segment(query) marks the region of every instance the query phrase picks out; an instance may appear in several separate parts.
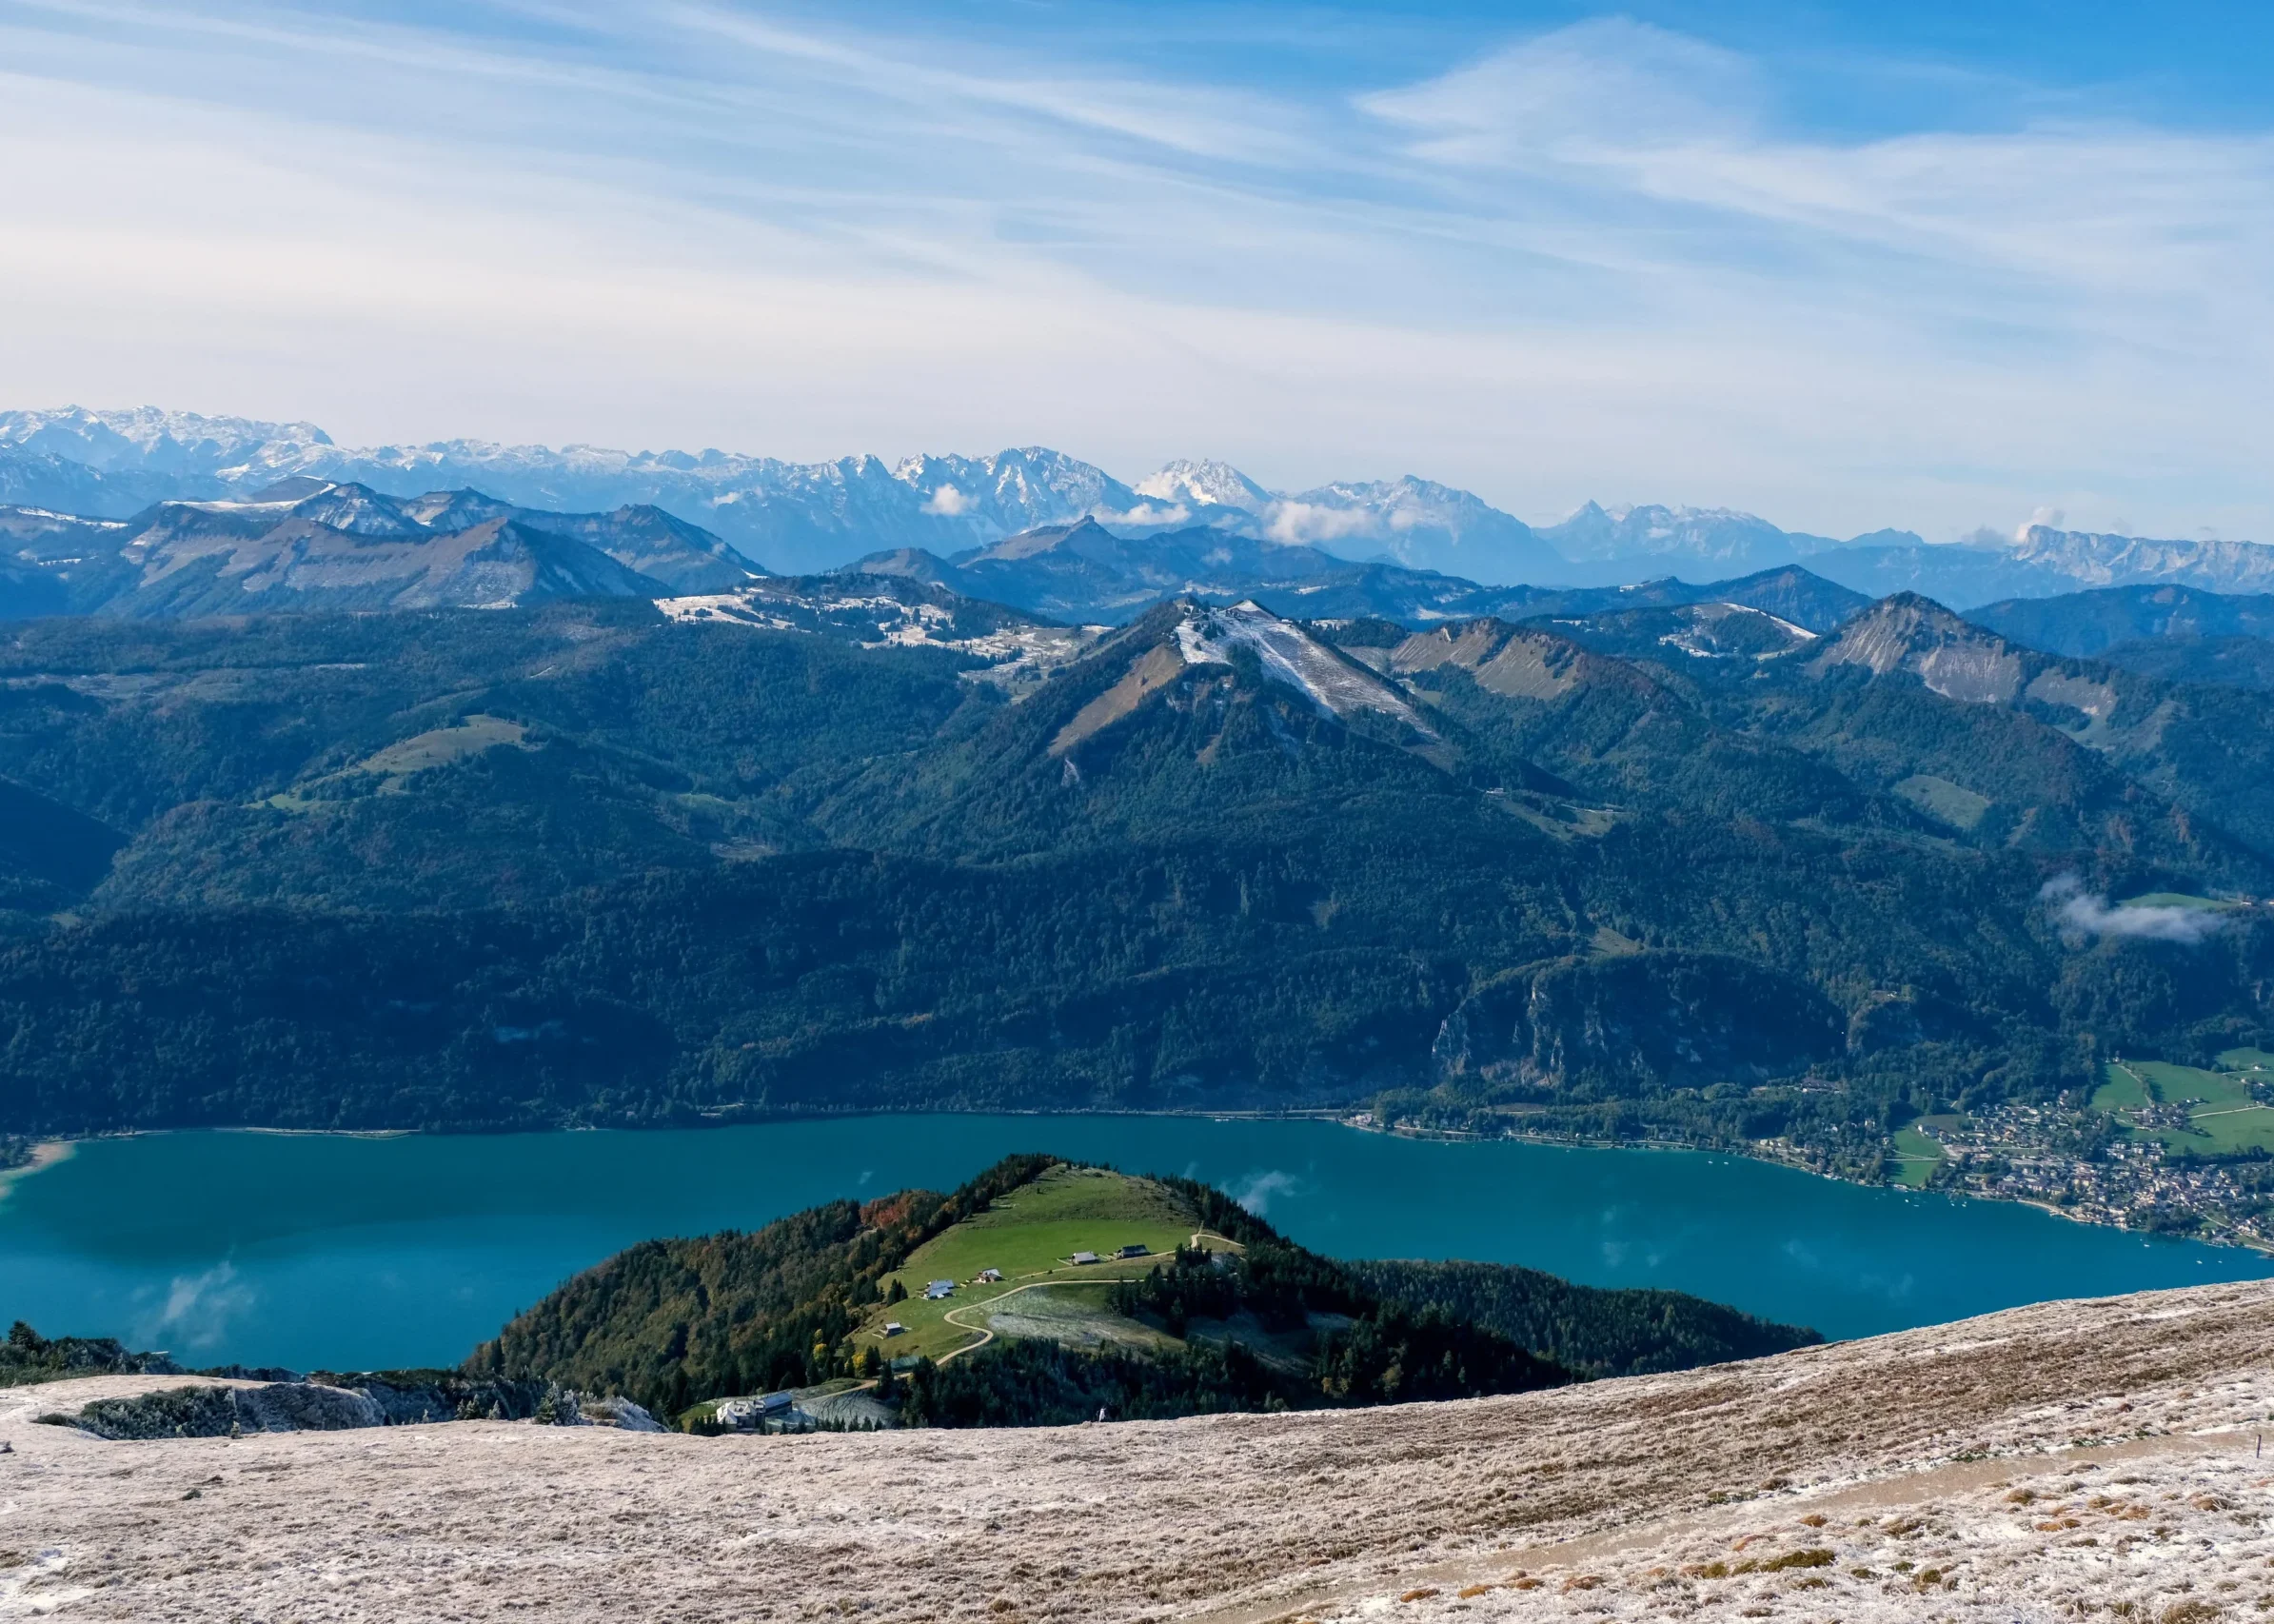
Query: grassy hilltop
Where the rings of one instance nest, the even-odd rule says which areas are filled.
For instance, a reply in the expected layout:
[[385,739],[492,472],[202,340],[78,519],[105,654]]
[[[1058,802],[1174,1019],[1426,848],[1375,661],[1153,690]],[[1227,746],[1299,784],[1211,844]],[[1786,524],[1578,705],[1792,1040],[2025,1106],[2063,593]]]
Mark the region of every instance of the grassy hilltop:
[[[949,1196],[913,1190],[863,1205],[837,1201],[748,1233],[643,1242],[568,1281],[470,1357],[468,1371],[625,1394],[669,1416],[733,1394],[868,1382],[895,1420],[939,1425],[1027,1424],[1221,1411],[1352,1405],[1521,1391],[1611,1371],[1674,1368],[1771,1352],[1819,1338],[1674,1293],[1592,1291],[1529,1271],[1490,1265],[1341,1264],[1295,1245],[1216,1190],[1181,1179],[1138,1178],[1040,1157],[1012,1157]],[[923,1288],[939,1278],[958,1282],[952,1297],[927,1302]],[[1149,1248],[1141,1258],[1112,1256],[1132,1243]]]

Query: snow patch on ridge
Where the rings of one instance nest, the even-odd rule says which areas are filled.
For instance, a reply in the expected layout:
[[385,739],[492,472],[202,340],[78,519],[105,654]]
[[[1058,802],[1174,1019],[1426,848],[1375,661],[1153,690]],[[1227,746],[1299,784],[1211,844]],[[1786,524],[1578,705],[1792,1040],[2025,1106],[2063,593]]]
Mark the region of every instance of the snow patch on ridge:
[[1380,680],[1253,602],[1246,601],[1227,608],[1196,608],[1179,623],[1175,633],[1178,649],[1187,664],[1230,664],[1235,647],[1250,648],[1270,677],[1305,694],[1321,710],[1341,719],[1365,709],[1400,720],[1427,738],[1436,737],[1410,704]]

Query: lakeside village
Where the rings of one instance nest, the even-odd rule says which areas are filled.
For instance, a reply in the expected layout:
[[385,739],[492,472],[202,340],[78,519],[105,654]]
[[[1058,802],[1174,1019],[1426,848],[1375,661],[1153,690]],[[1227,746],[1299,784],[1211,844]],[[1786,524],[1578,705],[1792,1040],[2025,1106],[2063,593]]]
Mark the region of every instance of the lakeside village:
[[1918,1187],[2025,1201],[2079,1220],[2274,1251],[2274,1057],[2251,1049],[2221,1055],[2217,1070],[2117,1057],[2106,1064],[2102,1084],[2083,1108],[2011,1104],[1968,1115],[1923,1118],[1898,1133],[1896,1144],[1900,1181]]
[[[2120,1059],[2108,1062],[2104,1083],[2083,1106],[2010,1104],[1976,1112],[1921,1117],[1899,1130],[1876,1168],[1851,1145],[1825,1146],[1778,1138],[1750,1140],[1731,1149],[1825,1176],[1869,1182],[1884,1179],[1906,1187],[2026,1202],[2078,1221],[2274,1251],[2274,1055],[2238,1049],[2221,1057],[2218,1070]],[[1471,1131],[1419,1128],[1360,1113],[1341,1119],[1351,1127],[1419,1137],[1477,1137]],[[1505,1136],[1552,1142],[1583,1142],[1572,1135],[1541,1130],[1531,1111],[1507,1114]]]

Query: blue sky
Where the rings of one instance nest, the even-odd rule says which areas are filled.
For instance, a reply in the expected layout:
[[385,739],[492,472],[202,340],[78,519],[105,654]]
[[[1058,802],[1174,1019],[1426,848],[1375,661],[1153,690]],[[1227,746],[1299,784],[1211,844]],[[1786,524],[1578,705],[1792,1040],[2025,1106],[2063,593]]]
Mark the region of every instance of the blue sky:
[[799,458],[1053,444],[1133,478],[1172,455],[1221,455],[1275,486],[1413,472],[1465,485],[1534,521],[1592,499],[1731,505],[1829,534],[1902,525],[1939,540],[2059,512],[2072,525],[2274,539],[2274,120],[2270,8],[2065,4],[1359,6],[1131,4],[759,5],[722,0],[276,6],[231,0],[0,0],[0,294],[16,316],[0,334],[7,406],[151,404],[316,420],[350,443],[445,437],[724,447]]

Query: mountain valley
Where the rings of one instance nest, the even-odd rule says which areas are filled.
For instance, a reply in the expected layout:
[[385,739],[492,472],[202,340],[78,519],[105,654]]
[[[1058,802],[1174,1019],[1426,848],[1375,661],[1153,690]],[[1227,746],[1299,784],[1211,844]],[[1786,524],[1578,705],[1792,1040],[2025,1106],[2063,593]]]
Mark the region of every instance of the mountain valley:
[[[1762,569],[1700,584],[1490,585],[1273,534],[1281,502],[1223,465],[1177,464],[1137,488],[1042,452],[904,465],[892,488],[991,492],[912,540],[821,574],[774,575],[723,538],[655,505],[597,504],[627,464],[580,452],[539,507],[463,487],[400,495],[331,475],[371,470],[306,426],[71,412],[0,417],[10,455],[239,494],[169,496],[119,519],[0,510],[11,625],[0,653],[0,1020],[19,1087],[0,1103],[0,1132],[31,1135],[168,1125],[465,1128],[706,1121],[876,1108],[1339,1109],[1407,1129],[1722,1145],[1863,1178],[1959,1174],[1910,1122],[2029,1122],[2027,1197],[2154,1225],[2257,1237],[2268,1201],[2244,1146],[2197,1174],[2185,1144],[2112,1196],[2093,1159],[2145,1131],[2091,1106],[2119,1055],[2205,1067],[2274,1040],[2270,1008],[2274,735],[2253,678],[2270,657],[2264,601],[2165,583],[2000,602],[1968,620],[1914,592],[1873,598],[1817,572],[1862,554],[1727,513],[1592,508],[1548,541],[1606,565],[1645,544]],[[1473,497],[1347,485],[1337,500],[1388,502],[1414,536]],[[2085,537],[2071,551],[2103,574],[2180,557]],[[1096,516],[1123,501],[1205,509],[1206,523]],[[396,476],[460,472],[466,450],[397,458]],[[2190,569],[2249,565],[2231,545],[2188,553]],[[490,470],[555,466],[529,451],[473,458]],[[855,503],[844,532],[896,533]],[[2033,531],[2030,569],[2068,546]],[[727,464],[652,459],[691,478]]]
[[[1917,598],[1862,601],[1790,567],[1714,588],[1559,593],[1509,606],[1529,620],[1288,620],[1253,602],[1170,601],[1117,627],[1062,628],[906,573],[752,579],[727,593],[224,621],[69,617],[18,623],[0,657],[0,769],[26,814],[0,851],[14,914],[0,960],[0,1004],[21,1084],[0,1128],[22,1134],[215,1121],[351,1128],[728,1120],[753,1114],[906,1106],[1361,1107],[1410,1125],[1728,1144],[1870,1178],[1891,1165],[1888,1135],[1912,1116],[2063,1101],[2082,1146],[2107,1056],[2154,1052],[2194,1063],[2261,1040],[2274,836],[2256,790],[2272,737],[2251,696],[2025,649]],[[2226,900],[2200,931],[2132,931],[2154,914],[2073,907],[2078,891],[2107,899],[2175,891]],[[2218,1209],[2248,1229],[2255,1198],[2238,1187]]]

